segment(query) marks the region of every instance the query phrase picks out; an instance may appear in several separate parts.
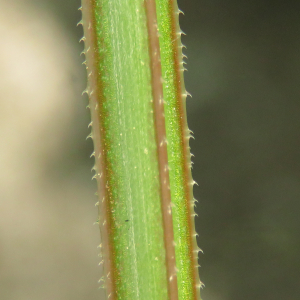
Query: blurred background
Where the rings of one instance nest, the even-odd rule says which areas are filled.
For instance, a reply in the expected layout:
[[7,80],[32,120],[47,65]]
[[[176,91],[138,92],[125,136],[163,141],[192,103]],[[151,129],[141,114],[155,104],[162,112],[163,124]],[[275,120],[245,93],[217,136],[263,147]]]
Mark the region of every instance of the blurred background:
[[[194,96],[187,104],[189,126],[195,137],[191,144],[194,161],[193,176],[199,185],[193,192],[198,200],[196,226],[199,233],[199,246],[205,251],[200,256],[200,276],[205,285],[202,294],[203,300],[298,299],[300,292],[300,241],[299,237],[300,221],[300,81],[300,1],[258,0],[179,0],[179,6],[186,13],[181,19],[181,27],[187,34],[182,41],[187,47],[188,64],[185,76],[187,90]],[[93,160],[89,158],[93,144],[85,139],[88,134],[89,112],[86,108],[87,98],[80,95],[86,85],[85,69],[81,64],[83,60],[79,55],[84,46],[77,41],[83,36],[82,27],[75,27],[81,16],[79,10],[80,0],[0,0],[0,31],[1,35],[0,64],[0,298],[4,300],[64,300],[101,299],[102,295],[97,282],[101,275],[97,246],[100,242],[98,227],[92,224],[97,220],[97,211],[94,207],[96,184],[91,181]]]

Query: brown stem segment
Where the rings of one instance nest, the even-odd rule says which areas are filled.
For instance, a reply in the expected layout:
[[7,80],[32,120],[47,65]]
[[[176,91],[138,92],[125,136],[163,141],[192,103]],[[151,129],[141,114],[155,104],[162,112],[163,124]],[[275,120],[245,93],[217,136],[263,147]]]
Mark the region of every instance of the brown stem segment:
[[145,0],[145,4],[147,20],[147,24],[149,40],[149,50],[151,70],[152,92],[153,97],[154,113],[156,136],[159,167],[161,203],[163,217],[164,235],[164,240],[166,252],[166,265],[167,271],[168,293],[170,300],[178,300],[178,291],[176,269],[173,226],[171,204],[171,198],[169,178],[167,147],[165,121],[164,110],[163,91],[159,41],[157,24],[156,7],[155,0]]
[[95,168],[98,187],[99,205],[99,217],[100,215],[99,225],[101,233],[101,248],[103,259],[102,261],[104,270],[104,280],[107,296],[111,300],[117,300],[116,289],[116,282],[115,277],[116,273],[113,261],[114,250],[112,244],[111,238],[113,235],[111,231],[113,230],[109,204],[109,198],[110,196],[106,184],[109,180],[109,174],[107,174],[105,166],[109,165],[108,163],[104,146],[105,129],[101,121],[102,104],[105,99],[101,78],[102,74],[97,73],[97,64],[102,59],[96,51],[92,49],[97,49],[96,26],[96,21],[94,16],[92,13],[96,7],[95,0],[82,0],[82,13],[83,17],[82,21],[84,30],[86,65],[88,77],[88,85],[87,92],[89,99],[92,120],[93,124],[92,126],[93,130],[92,134],[95,152]]

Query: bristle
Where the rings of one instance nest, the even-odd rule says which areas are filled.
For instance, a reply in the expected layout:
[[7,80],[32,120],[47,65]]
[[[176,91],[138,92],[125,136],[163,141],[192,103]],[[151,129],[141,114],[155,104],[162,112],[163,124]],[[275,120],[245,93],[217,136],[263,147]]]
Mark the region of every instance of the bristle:
[[189,96],[192,97],[190,93],[186,91],[181,95],[186,98]]
[[180,14],[184,15],[184,12],[182,10],[178,9],[177,14],[179,15]]
[[101,261],[100,261],[99,265],[98,263],[99,266],[103,264],[104,262],[104,260],[103,260]]
[[84,42],[86,39],[86,37],[84,36],[79,40],[79,44],[80,42]]
[[82,96],[85,94],[89,95],[88,94],[88,88],[87,88],[82,92]]
[[193,185],[191,186],[195,185],[199,186],[196,181],[192,180],[190,183],[190,185]]
[[87,136],[86,140],[90,138],[93,139],[92,133],[91,133]]

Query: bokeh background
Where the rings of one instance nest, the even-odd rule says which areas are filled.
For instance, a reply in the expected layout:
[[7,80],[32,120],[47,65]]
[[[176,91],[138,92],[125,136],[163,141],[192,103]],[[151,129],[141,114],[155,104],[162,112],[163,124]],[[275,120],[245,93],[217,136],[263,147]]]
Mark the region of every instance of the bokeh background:
[[[199,200],[196,223],[200,246],[204,252],[200,257],[200,276],[206,287],[201,291],[203,300],[298,299],[300,292],[300,217],[300,40],[300,1],[260,0],[180,0],[179,5],[186,15],[181,18],[181,28],[188,34],[183,40],[188,58],[188,71],[185,75],[187,89],[194,97],[187,102],[189,127],[194,131],[195,140],[190,141],[194,160],[193,175],[199,186],[194,189],[195,198]],[[100,242],[97,225],[93,225],[97,218],[97,211],[94,207],[96,186],[91,180],[91,168],[94,162],[89,157],[92,151],[92,142],[85,139],[88,134],[89,112],[86,108],[87,98],[80,95],[86,84],[85,68],[81,64],[83,60],[79,55],[83,48],[78,42],[83,33],[81,27],[75,27],[81,16],[78,9],[81,0],[0,0],[0,98],[0,298],[4,300],[91,300],[102,299],[102,292],[97,282],[101,275],[97,246]]]

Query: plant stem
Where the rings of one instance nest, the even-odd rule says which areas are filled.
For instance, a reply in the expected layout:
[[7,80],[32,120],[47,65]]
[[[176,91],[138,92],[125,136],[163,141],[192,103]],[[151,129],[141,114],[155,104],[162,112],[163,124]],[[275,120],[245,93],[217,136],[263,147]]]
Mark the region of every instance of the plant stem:
[[178,18],[179,13],[176,2],[171,0],[82,0],[82,4],[85,50],[88,78],[88,87],[86,91],[89,96],[92,121],[92,135],[95,151],[95,177],[98,183],[99,207],[99,223],[101,232],[105,287],[108,299],[147,299],[176,300],[199,299],[199,290],[200,284],[197,267],[197,249],[194,230],[192,184],[188,140],[190,135],[187,127],[185,105],[186,93],[183,82],[182,56]]

